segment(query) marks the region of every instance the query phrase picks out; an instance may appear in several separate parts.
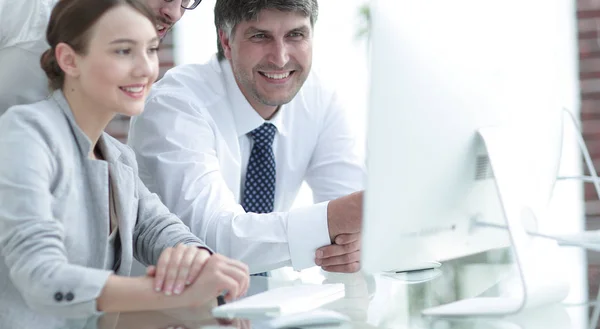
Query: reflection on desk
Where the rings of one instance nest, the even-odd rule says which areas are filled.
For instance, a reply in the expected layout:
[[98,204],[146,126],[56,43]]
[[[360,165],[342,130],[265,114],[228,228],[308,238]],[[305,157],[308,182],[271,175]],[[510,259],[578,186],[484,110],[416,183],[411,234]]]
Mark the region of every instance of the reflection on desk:
[[[384,275],[366,276],[360,273],[350,274],[333,274],[314,269],[309,279],[301,276],[295,280],[283,280],[270,277],[252,277],[249,295],[283,286],[303,284],[342,283],[345,288],[345,298],[324,306],[324,308],[334,310],[350,317],[353,322],[343,327],[350,328],[468,329],[472,328],[495,329],[567,329],[572,328],[587,329],[589,324],[587,306],[569,307],[560,304],[527,311],[513,316],[501,318],[476,318],[442,319],[422,316],[421,311],[426,308],[466,298],[478,296],[493,296],[502,292],[503,283],[512,273],[513,265],[506,251],[493,251],[444,263],[436,275],[430,275],[430,280],[421,280],[426,276],[420,275],[418,280],[412,280],[406,276],[394,276]],[[58,328],[77,329],[150,329],[184,328],[191,329],[206,328],[268,328],[266,319],[262,319],[222,321],[212,318],[210,311],[216,306],[216,302],[197,309],[179,309],[157,312],[146,312],[115,314],[107,314],[101,317],[81,320],[62,320],[62,325],[53,327],[47,323],[40,324],[39,328],[50,329]]]
[[430,328],[434,329],[467,328],[496,329],[552,329],[573,328],[567,309],[561,305],[553,305],[551,306],[528,310],[519,314],[498,319],[494,318],[449,319],[432,319]]

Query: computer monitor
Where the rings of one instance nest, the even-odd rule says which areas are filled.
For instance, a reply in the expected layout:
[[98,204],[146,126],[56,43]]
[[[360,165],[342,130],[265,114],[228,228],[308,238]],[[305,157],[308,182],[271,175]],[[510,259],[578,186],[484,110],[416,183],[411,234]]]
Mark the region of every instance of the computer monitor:
[[[423,268],[431,261],[442,261],[510,245],[524,247],[523,221],[541,221],[552,192],[559,168],[562,136],[562,108],[560,71],[567,63],[560,62],[561,47],[574,47],[575,42],[557,36],[567,35],[561,31],[564,15],[574,15],[557,1],[535,0],[484,1],[478,0],[380,0],[372,2],[371,49],[371,81],[367,141],[368,182],[365,197],[361,263],[364,272],[399,271]],[[477,222],[494,223],[514,228],[511,233],[477,226]]]

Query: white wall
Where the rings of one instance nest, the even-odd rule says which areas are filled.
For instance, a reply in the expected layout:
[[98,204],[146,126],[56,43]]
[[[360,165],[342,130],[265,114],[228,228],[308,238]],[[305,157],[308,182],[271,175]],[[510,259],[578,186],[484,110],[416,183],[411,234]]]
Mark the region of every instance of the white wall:
[[[562,83],[564,105],[576,118],[580,118],[580,99],[577,36],[576,1],[553,0],[552,3],[565,13],[557,23],[563,33],[556,36],[557,40],[564,40],[564,47],[558,49],[558,57],[564,64],[560,79]],[[577,181],[559,181],[556,185],[550,213],[554,215],[543,229],[550,234],[566,234],[585,230],[585,215],[583,189],[582,183]],[[587,263],[585,252],[578,248],[563,248],[562,257],[567,260],[565,266],[571,287],[571,291],[565,302],[576,303],[586,301],[588,297]],[[580,133],[573,128],[569,118],[565,117],[562,161],[559,176],[578,176],[582,174],[582,167],[581,154],[575,135]],[[574,308],[569,310],[573,328],[587,328],[587,308]]]

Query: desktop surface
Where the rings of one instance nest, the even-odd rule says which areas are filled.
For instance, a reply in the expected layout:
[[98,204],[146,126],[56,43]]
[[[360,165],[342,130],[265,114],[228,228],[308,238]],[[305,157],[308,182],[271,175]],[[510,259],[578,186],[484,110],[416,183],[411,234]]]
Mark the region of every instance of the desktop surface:
[[[514,267],[509,250],[496,250],[446,262],[438,269],[406,274],[382,274],[367,276],[358,273],[345,275],[326,273],[317,268],[306,270],[294,278],[252,277],[249,295],[280,287],[303,284],[342,283],[346,292],[344,298],[325,305],[323,309],[334,310],[349,317],[351,321],[335,328],[372,328],[447,329],[480,328],[484,329],[541,328],[548,329],[589,328],[595,319],[590,317],[595,313],[593,307],[575,304],[583,301],[575,301],[570,304],[561,303],[530,310],[510,317],[475,318],[471,317],[442,319],[423,316],[422,311],[427,308],[475,296],[494,296],[507,289]],[[269,328],[268,319],[264,318],[221,320],[213,318],[210,311],[217,305],[216,301],[212,304],[198,309],[180,309],[158,312],[108,314],[94,318],[71,320],[66,327],[64,322],[55,328],[107,329],[120,328],[134,329],[139,328],[150,329],[185,328],[189,329],[210,328]],[[55,329],[48,322],[38,328]]]

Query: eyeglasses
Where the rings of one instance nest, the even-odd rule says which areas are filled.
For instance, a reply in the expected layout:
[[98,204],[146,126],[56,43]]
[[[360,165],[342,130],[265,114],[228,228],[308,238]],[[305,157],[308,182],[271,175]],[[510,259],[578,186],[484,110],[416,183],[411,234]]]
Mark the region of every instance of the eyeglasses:
[[[196,8],[202,1],[203,0],[182,0],[181,3],[181,7],[187,10],[191,10]],[[173,0],[165,0],[165,2],[173,2]]]

